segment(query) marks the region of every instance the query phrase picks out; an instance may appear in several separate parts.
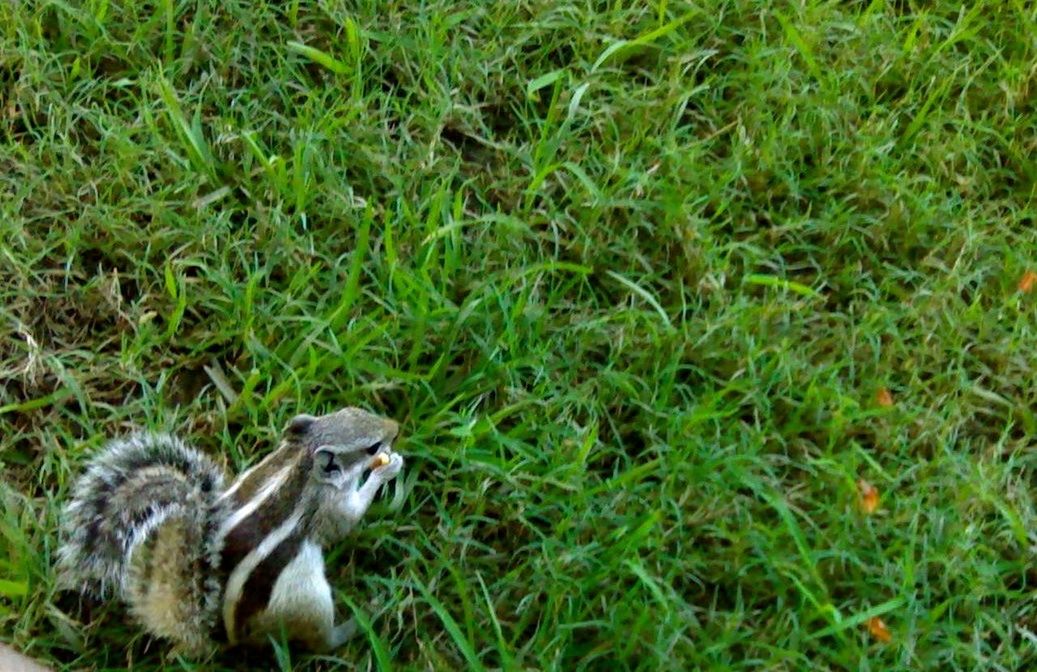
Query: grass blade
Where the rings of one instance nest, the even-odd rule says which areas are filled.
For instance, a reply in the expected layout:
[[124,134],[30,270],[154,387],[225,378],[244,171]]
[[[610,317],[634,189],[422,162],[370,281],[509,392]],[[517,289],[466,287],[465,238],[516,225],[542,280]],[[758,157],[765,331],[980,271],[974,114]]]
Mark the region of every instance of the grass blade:
[[613,271],[609,270],[605,273],[622,284],[646,301],[660,316],[667,328],[672,328],[672,324],[668,315],[653,295],[632,281]]
[[197,170],[211,179],[215,179],[217,175],[214,159],[201,126],[200,111],[196,111],[193,122],[188,120],[170,83],[163,77],[158,78],[158,89],[160,97],[166,107],[166,113],[187,153],[189,161]]
[[374,218],[373,209],[369,207],[361,218],[356,235],[356,240],[351,257],[346,283],[337,306],[328,318],[328,324],[333,332],[338,332],[348,319],[350,310],[356,301],[359,295],[360,278],[362,273],[368,250],[370,229]]
[[755,274],[751,274],[744,277],[744,282],[748,284],[781,289],[812,298],[817,298],[821,296],[820,293],[806,285],[774,276]]
[[341,75],[346,75],[352,73],[352,68],[347,64],[335,58],[329,54],[316,48],[294,41],[289,41],[286,45],[289,50],[295,53],[303,56],[336,74]]
[[393,668],[391,657],[388,648],[376,631],[372,622],[363,609],[347,596],[344,600],[351,610],[356,621],[358,629],[366,635],[371,646],[377,669],[383,672],[391,672]]
[[645,33],[632,40],[618,40],[605,49],[592,66],[590,72],[594,72],[611,58],[622,58],[629,55],[639,48],[652,45],[656,40],[669,34],[700,13],[699,9],[695,9],[651,31]]
[[811,640],[835,634],[862,625],[872,618],[881,616],[902,607],[906,602],[903,598],[898,597],[890,600],[852,616],[843,619],[839,622],[808,635],[806,639]]
[[485,672],[485,668],[479,659],[471,642],[466,639],[456,621],[445,607],[428,589],[425,585],[415,579],[415,583],[427,602],[442,622],[444,627],[468,663],[470,669],[479,672]]
[[506,640],[504,637],[502,628],[496,613],[493,603],[481,574],[476,573],[476,577],[479,582],[486,606],[494,631],[497,640],[498,652],[501,658],[501,666],[505,672],[510,672],[517,669],[514,659]]
[[779,11],[775,11],[775,15],[783,29],[786,37],[800,55],[807,67],[808,72],[818,83],[823,88],[828,88],[829,80],[824,75],[812,48],[792,22]]

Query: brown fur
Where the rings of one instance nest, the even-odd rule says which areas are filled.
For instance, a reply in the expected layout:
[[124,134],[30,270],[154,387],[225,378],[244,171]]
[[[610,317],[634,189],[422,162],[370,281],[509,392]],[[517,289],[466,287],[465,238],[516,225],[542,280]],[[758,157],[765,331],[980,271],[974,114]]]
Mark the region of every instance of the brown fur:
[[[62,586],[105,596],[113,587],[126,600],[135,619],[152,634],[173,640],[184,653],[195,656],[212,648],[222,625],[227,579],[241,565],[235,589],[242,587],[237,604],[227,604],[238,632],[228,634],[234,639],[261,641],[273,623],[289,620],[292,633],[311,644],[328,643],[333,624],[326,605],[319,614],[303,599],[300,613],[274,615],[267,613],[272,589],[305,540],[319,538],[318,529],[329,524],[312,520],[319,515],[335,515],[335,508],[324,505],[324,498],[341,496],[314,473],[331,468],[327,462],[315,468],[314,453],[333,454],[344,466],[368,459],[367,450],[390,445],[399,430],[395,422],[352,408],[320,417],[298,416],[287,426],[278,449],[241,477],[233,492],[224,498],[222,472],[203,454],[172,436],[140,434],[110,444],[92,460],[86,472],[79,478],[65,512],[58,568]],[[267,483],[288,466],[288,478],[222,537],[218,533],[240,508],[251,503]],[[240,563],[279,526],[290,533],[263,558],[253,555],[254,566]],[[300,514],[294,529],[284,524],[295,512]]]
[[152,536],[149,544],[139,546],[131,561],[126,599],[135,618],[154,634],[177,641],[186,654],[198,656],[211,647],[211,624],[200,618],[197,605],[202,602],[204,588],[193,574],[195,567],[194,554],[185,553],[186,548],[201,547],[201,541],[183,518],[175,518],[165,522]]

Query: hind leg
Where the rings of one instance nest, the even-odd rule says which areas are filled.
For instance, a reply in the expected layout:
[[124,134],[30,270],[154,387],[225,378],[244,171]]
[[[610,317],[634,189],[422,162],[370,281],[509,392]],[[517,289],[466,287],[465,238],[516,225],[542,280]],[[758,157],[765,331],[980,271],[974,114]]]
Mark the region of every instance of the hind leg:
[[302,546],[299,552],[283,570],[274,585],[268,606],[261,619],[262,629],[271,634],[284,631],[289,639],[303,643],[311,650],[321,652],[331,651],[345,643],[355,633],[355,625],[351,620],[336,626],[334,622],[334,609],[331,588],[325,576],[323,555],[319,546],[308,540]]

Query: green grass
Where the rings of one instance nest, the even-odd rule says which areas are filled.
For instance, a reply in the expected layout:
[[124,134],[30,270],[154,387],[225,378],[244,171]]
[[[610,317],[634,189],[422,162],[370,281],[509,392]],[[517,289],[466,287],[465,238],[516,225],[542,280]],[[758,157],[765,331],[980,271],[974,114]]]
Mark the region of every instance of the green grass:
[[[362,610],[362,635],[335,656],[316,659],[281,649],[275,664],[319,669],[1022,670],[1037,664],[1035,437],[1037,433],[1037,296],[1016,290],[1023,271],[1037,267],[1037,8],[1023,0],[945,1],[585,1],[165,0],[154,2],[0,2],[0,541],[0,639],[64,669],[196,669],[132,629],[116,605],[84,616],[55,598],[52,571],[58,508],[85,457],[109,436],[143,425],[176,429],[236,470],[263,453],[290,416],[355,403],[400,419],[407,471],[354,538],[329,554],[339,611]],[[856,481],[865,478],[883,494],[875,516],[859,512]],[[864,625],[874,615],[887,622],[893,641],[877,642]],[[892,408],[875,403],[881,387],[893,392]],[[203,669],[243,665],[221,656]]]

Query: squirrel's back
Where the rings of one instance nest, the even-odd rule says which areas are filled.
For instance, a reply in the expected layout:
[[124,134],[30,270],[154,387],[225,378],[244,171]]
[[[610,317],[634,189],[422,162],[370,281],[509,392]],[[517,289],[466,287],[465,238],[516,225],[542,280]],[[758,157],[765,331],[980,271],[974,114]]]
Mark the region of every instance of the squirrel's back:
[[113,590],[127,601],[135,617],[154,633],[174,638],[189,648],[204,648],[216,623],[222,587],[216,577],[221,548],[214,547],[215,531],[223,516],[218,498],[223,490],[223,473],[208,457],[173,436],[161,434],[138,434],[111,442],[93,458],[75,485],[62,517],[63,540],[57,556],[60,585],[104,598]]

